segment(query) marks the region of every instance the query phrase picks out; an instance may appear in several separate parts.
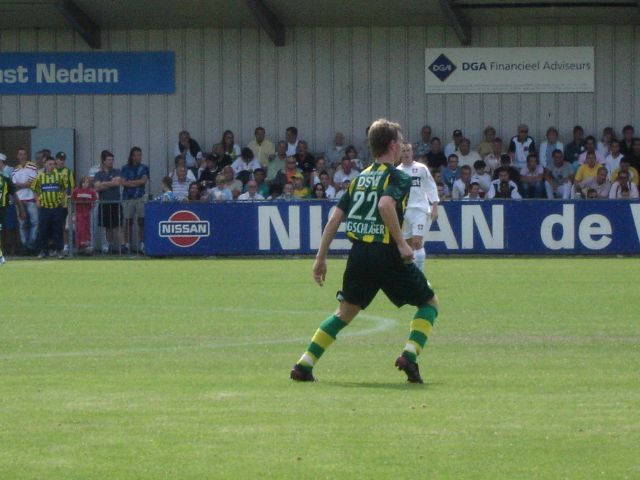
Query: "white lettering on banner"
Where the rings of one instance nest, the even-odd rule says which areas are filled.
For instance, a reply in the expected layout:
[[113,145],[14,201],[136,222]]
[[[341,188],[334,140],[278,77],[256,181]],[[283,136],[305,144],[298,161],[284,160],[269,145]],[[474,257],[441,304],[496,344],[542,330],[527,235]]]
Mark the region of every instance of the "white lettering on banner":
[[289,227],[287,231],[277,206],[258,206],[258,216],[259,250],[271,250],[271,227],[273,226],[278,241],[283,250],[300,250],[300,206],[289,206],[288,212],[289,222]]
[[[320,246],[323,229],[322,207],[318,205],[309,207],[309,215],[310,223],[309,227],[310,239],[309,249],[314,251],[318,250]],[[331,243],[329,247],[330,250],[349,250],[352,244],[347,238],[335,238]],[[346,223],[342,222],[339,227],[337,233],[343,233],[346,231]],[[336,207],[334,206],[328,211],[328,217],[330,219]]]
[[[569,249],[574,249],[574,205],[566,203],[563,207],[563,214],[553,214],[546,217],[541,224],[540,232],[542,241],[546,247],[552,250]],[[553,225],[559,224],[562,228],[562,233],[559,239],[555,240],[553,236]]]
[[0,69],[0,83],[10,84],[19,83],[26,83],[29,81],[29,77],[27,75],[28,71],[25,67],[21,65],[16,68],[6,69]]
[[[587,215],[580,223],[579,230],[579,238],[582,244],[587,248],[593,250],[600,250],[606,248],[611,242],[612,227],[609,221],[605,216],[597,214]],[[593,238],[595,237],[600,237],[597,239]]]
[[480,205],[467,205],[461,207],[462,239],[462,249],[474,249],[474,224],[477,226],[479,234],[485,249],[504,249],[504,205],[496,205],[492,206],[492,228],[490,228]]
[[436,222],[439,228],[437,231],[430,231],[431,220],[428,216],[427,221],[427,227],[426,225],[427,232],[424,238],[426,242],[430,243],[433,242],[444,242],[447,249],[450,250],[458,250],[459,248],[458,244],[452,229],[445,209],[438,209],[438,219]]
[[631,204],[630,207],[639,242],[640,240],[640,204]]
[[55,63],[44,64],[39,62],[36,66],[36,79],[37,83],[110,83],[118,83],[119,79],[119,73],[117,69],[109,68],[85,68],[83,63],[79,63],[76,68],[67,69],[65,68],[58,68]]

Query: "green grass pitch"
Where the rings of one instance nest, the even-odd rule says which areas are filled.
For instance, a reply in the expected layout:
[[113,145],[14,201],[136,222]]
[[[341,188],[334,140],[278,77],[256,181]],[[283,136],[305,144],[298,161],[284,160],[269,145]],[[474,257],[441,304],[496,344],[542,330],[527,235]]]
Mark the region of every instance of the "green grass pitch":
[[469,259],[427,259],[428,275],[441,300],[441,309],[434,335],[420,361],[426,386],[410,385],[392,365],[406,338],[413,308],[395,309],[382,294],[338,339],[316,366],[317,384],[294,384],[287,375],[320,322],[334,309],[345,260],[330,259],[327,284],[321,289],[311,281],[311,259],[161,260],[131,261],[9,261],[0,272],[0,479],[287,479],[550,478],[640,478],[640,258]]

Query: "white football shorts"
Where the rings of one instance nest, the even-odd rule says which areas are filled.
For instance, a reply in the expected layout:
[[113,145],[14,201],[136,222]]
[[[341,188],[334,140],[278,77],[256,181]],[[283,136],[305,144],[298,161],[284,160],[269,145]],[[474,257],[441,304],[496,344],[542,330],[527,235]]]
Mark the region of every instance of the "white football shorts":
[[426,233],[427,214],[421,210],[413,208],[409,208],[405,211],[404,218],[402,227],[404,239],[408,239],[414,236],[420,236],[424,237]]

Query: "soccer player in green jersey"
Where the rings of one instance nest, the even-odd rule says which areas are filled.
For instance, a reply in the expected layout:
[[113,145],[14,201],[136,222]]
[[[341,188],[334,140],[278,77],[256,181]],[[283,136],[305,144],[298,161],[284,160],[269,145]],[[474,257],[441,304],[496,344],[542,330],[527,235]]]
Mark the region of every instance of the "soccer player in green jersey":
[[324,352],[335,340],[339,332],[351,322],[361,310],[368,307],[380,288],[397,307],[410,303],[418,308],[411,323],[409,336],[402,353],[396,360],[395,366],[407,375],[407,380],[412,383],[423,383],[417,363],[417,357],[425,346],[437,316],[438,301],[426,278],[413,262],[413,250],[403,237],[400,225],[411,186],[411,178],[393,166],[399,159],[403,140],[399,125],[382,118],[374,122],[369,130],[368,139],[375,162],[353,179],[334,211],[325,228],[313,267],[313,275],[316,282],[322,287],[327,271],[326,259],[329,247],[343,220],[346,224],[346,233],[352,244],[343,279],[342,289],[337,296],[340,303],[335,313],[321,323],[306,350],[291,370],[290,377],[297,381],[314,381],[313,368]]
[[19,218],[23,218],[24,216],[22,212],[22,206],[20,201],[16,194],[16,189],[11,179],[5,176],[0,173],[0,266],[4,264],[5,260],[2,249],[2,237],[5,221],[9,195],[13,196],[15,202],[17,214]]

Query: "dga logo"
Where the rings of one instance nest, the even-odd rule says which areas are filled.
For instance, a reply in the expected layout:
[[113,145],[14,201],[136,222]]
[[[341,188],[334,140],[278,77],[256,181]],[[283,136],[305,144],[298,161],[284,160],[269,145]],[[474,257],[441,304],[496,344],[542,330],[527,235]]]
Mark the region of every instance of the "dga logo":
[[159,224],[159,236],[162,238],[168,238],[171,243],[178,247],[187,248],[195,245],[201,238],[210,236],[210,222],[201,220],[196,214],[190,211],[182,210],[172,214],[167,221],[161,221]]
[[457,67],[443,54],[440,54],[428,68],[439,80],[443,82],[455,71]]

